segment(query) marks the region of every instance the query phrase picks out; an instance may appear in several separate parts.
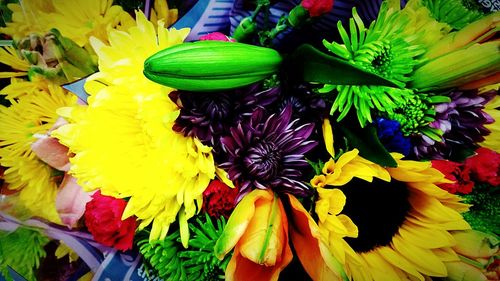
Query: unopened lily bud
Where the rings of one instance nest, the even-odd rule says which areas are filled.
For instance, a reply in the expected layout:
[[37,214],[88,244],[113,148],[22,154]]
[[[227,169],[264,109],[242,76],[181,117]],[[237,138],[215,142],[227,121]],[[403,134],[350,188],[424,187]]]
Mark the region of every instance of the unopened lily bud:
[[487,277],[483,274],[481,270],[471,265],[464,262],[458,261],[453,262],[444,262],[447,269],[448,275],[444,280],[453,281],[463,281],[467,280],[480,281],[488,281]]
[[154,82],[180,90],[205,92],[232,89],[248,85],[263,80],[278,71],[282,60],[281,55],[273,49],[233,42],[209,41],[200,41],[189,43],[184,43],[163,50],[148,58],[144,64],[144,75]]
[[233,37],[236,41],[241,42],[248,42],[257,32],[257,22],[253,21],[251,17],[245,17],[239,24],[235,30],[233,34]]
[[498,252],[499,248],[499,241],[497,237],[491,234],[490,234],[475,230],[468,230],[464,231],[457,231],[452,234],[455,239],[457,243],[453,248],[456,252],[464,256],[471,258],[488,258],[494,255]]

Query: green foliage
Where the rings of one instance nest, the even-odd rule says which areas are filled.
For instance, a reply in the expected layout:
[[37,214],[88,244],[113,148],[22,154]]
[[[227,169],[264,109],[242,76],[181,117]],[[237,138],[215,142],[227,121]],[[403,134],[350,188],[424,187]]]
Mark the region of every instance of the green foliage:
[[46,253],[44,247],[49,241],[49,239],[38,231],[33,229],[20,227],[12,232],[0,232],[0,273],[8,280],[12,280],[8,272],[8,266],[9,266],[29,281],[36,280],[34,271],[40,266],[40,260],[46,256]]
[[349,142],[352,147],[359,149],[359,155],[375,163],[385,167],[397,167],[397,164],[385,147],[382,144],[378,138],[376,129],[373,125],[369,125],[363,128],[356,126],[356,124],[351,125],[347,125],[345,121],[338,126]]
[[19,1],[15,0],[2,0],[0,3],[0,16],[1,14],[0,21],[0,26],[5,27],[7,22],[10,22],[12,17],[12,11],[9,9],[8,9],[7,5],[11,3],[16,3]]
[[175,231],[163,240],[149,241],[147,237],[141,240],[137,243],[140,252],[149,265],[158,273],[159,277],[168,280],[186,280],[186,274],[183,263],[183,262],[177,253],[181,251],[182,245],[179,241],[180,237],[179,231]]
[[498,219],[500,216],[500,190],[496,187],[486,184],[482,184],[476,183],[471,193],[461,196],[465,199],[465,203],[472,204],[469,212],[464,213],[464,217],[471,226],[474,229],[485,232],[492,232],[500,236],[500,223]]
[[205,221],[203,221],[199,218],[195,219],[197,224],[190,224],[190,228],[193,234],[194,232],[193,238],[189,240],[190,249],[184,251],[179,254],[185,260],[184,265],[188,274],[188,280],[224,280],[224,272],[230,259],[231,255],[227,255],[221,262],[214,254],[214,249],[216,242],[222,233],[226,224],[225,218],[221,217],[217,222],[215,226],[208,214],[205,214]]
[[231,257],[229,254],[221,261],[216,258],[214,254],[214,247],[216,242],[221,235],[226,223],[225,219],[222,217],[214,223],[210,217],[206,214],[204,218],[196,218],[196,222],[189,225],[192,235],[189,241],[189,249],[184,249],[180,241],[180,235],[178,230],[169,235],[163,240],[153,241],[149,242],[147,234],[137,242],[140,251],[149,265],[157,272],[159,277],[168,280],[185,280],[192,281],[215,280],[224,280],[224,271]]

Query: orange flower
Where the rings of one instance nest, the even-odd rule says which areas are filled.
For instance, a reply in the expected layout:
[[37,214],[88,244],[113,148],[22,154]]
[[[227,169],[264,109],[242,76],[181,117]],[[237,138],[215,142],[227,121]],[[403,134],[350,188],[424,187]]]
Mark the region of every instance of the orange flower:
[[338,262],[333,258],[326,245],[321,239],[318,226],[296,198],[289,194],[286,201],[291,217],[290,227],[283,203],[278,196],[270,190],[262,190],[256,189],[243,198],[232,213],[222,235],[217,242],[215,248],[215,254],[221,259],[234,248],[234,252],[226,270],[226,280],[278,280],[279,274],[291,261],[293,257],[288,238],[290,234],[296,252],[305,269],[314,280],[334,280],[345,276]]

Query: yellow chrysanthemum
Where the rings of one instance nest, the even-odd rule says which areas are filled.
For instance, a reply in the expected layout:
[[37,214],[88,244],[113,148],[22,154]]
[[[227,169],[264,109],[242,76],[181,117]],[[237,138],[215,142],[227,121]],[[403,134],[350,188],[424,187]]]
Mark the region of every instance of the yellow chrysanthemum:
[[445,262],[459,260],[452,247],[455,243],[450,231],[470,228],[459,213],[467,210],[468,206],[461,203],[459,198],[439,188],[434,184],[445,181],[444,176],[438,171],[432,168],[430,162],[421,162],[401,160],[403,155],[393,153],[392,155],[398,164],[398,168],[383,168],[357,156],[356,150],[343,154],[336,163],[327,163],[324,170],[329,186],[317,187],[319,197],[315,209],[319,219],[318,225],[323,236],[328,240],[330,249],[337,259],[343,263],[351,280],[361,281],[366,280],[425,280],[426,276],[447,277]]
[[26,61],[19,57],[16,51],[13,47],[6,46],[1,48],[0,49],[0,63],[4,64],[12,68],[12,70],[18,70],[16,71],[6,71],[0,72],[0,78],[8,78],[15,77],[26,76],[30,65]]
[[15,78],[11,78],[11,83],[1,90],[0,89],[0,94],[4,95],[7,100],[11,101],[32,93],[45,92],[49,91],[48,85],[53,84],[40,77],[34,77],[33,81],[27,81],[23,79]]
[[76,0],[72,1],[56,0],[25,0],[17,4],[8,4],[8,8],[13,12],[12,17],[12,22],[6,23],[7,27],[0,28],[0,32],[11,36],[16,40],[34,33],[44,34],[52,28],[56,28],[65,36],[76,42],[78,45],[83,46],[88,42],[88,38],[94,36],[105,41],[107,40],[107,31],[111,28],[127,28],[133,24],[133,19],[119,5],[112,5],[112,0]]
[[137,25],[130,28],[127,32],[115,31],[109,31],[109,45],[95,38],[90,39],[91,44],[98,56],[99,72],[90,77],[89,80],[98,80],[100,83],[88,83],[85,88],[91,93],[94,87],[99,88],[101,84],[112,85],[122,84],[134,89],[144,92],[144,87],[147,87],[148,92],[166,91],[168,89],[147,79],[143,74],[144,61],[153,54],[163,49],[183,42],[189,32],[189,29],[183,29],[179,30],[173,29],[169,30],[165,29],[162,22],[156,30],[150,20],[149,22],[141,11],[136,14],[137,21]]
[[31,82],[34,90],[28,93],[19,93],[19,99],[11,100],[12,104],[9,108],[0,106],[0,165],[6,167],[4,178],[8,184],[8,188],[14,190],[20,190],[19,199],[21,204],[37,216],[43,217],[59,224],[60,220],[55,208],[55,199],[58,187],[53,169],[38,158],[31,149],[31,145],[36,139],[36,134],[45,134],[52,126],[58,118],[56,111],[59,107],[67,106],[77,101],[73,95],[67,93],[61,88],[55,85]]
[[166,0],[155,0],[151,12],[150,18],[155,27],[157,27],[158,23],[158,21],[164,22],[166,26],[171,26],[178,18],[178,10],[176,9],[170,9]]
[[72,122],[53,133],[76,154],[71,160],[71,172],[85,189],[90,190],[100,189],[103,194],[123,198],[130,197],[123,218],[136,215],[141,221],[140,229],[152,223],[151,239],[164,238],[168,231],[170,224],[178,218],[181,228],[181,237],[186,246],[188,237],[187,220],[195,215],[201,205],[202,193],[216,172],[210,148],[201,144],[197,139],[188,138],[174,132],[171,128],[178,115],[178,110],[168,97],[169,88],[153,83],[143,76],[142,69],[144,60],[155,52],[172,45],[182,43],[189,30],[167,30],[161,24],[156,33],[152,23],[148,21],[142,13],[137,13],[137,26],[130,28],[127,32],[111,31],[109,35],[110,46],[92,38],[91,43],[99,57],[100,72],[92,76],[86,86],[87,91],[91,94],[88,107],[81,107],[59,112]]

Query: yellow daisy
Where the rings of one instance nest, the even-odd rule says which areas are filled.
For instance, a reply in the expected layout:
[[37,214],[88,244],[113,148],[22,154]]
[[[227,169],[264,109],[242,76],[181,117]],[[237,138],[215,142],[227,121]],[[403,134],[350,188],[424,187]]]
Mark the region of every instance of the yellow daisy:
[[327,163],[324,170],[325,184],[323,188],[315,183],[319,196],[315,210],[318,216],[320,231],[328,241],[330,250],[344,265],[351,280],[361,281],[366,280],[425,280],[426,276],[443,277],[448,275],[445,262],[459,260],[452,247],[455,243],[450,231],[470,228],[459,213],[467,210],[468,206],[461,203],[459,198],[439,188],[434,184],[445,181],[443,174],[431,167],[430,162],[421,162],[402,160],[403,155],[393,153],[392,155],[398,164],[398,168],[383,168],[359,157],[355,150],[342,155],[336,163]]
[[59,112],[70,119],[71,123],[58,129],[54,134],[76,154],[71,160],[71,172],[85,189],[90,190],[100,189],[103,194],[129,199],[122,219],[135,215],[141,220],[140,229],[152,223],[151,239],[165,238],[171,223],[179,219],[182,241],[187,247],[188,235],[187,220],[195,215],[201,205],[202,193],[215,174],[215,169],[211,149],[196,139],[188,138],[174,132],[171,128],[179,113],[177,108],[168,97],[169,88],[153,83],[143,76],[142,69],[144,60],[155,52],[172,45],[181,43],[189,30],[167,30],[161,25],[156,32],[153,26],[140,11],[137,15],[137,26],[130,28],[128,32],[109,31],[110,46],[96,39],[91,39],[91,43],[99,57],[100,72],[92,76],[86,86],[90,94],[88,107],[78,107]]
[[21,204],[29,210],[34,215],[43,217],[53,222],[60,223],[55,207],[55,199],[57,191],[57,180],[51,167],[39,160],[31,149],[31,145],[36,139],[36,134],[45,134],[52,126],[58,118],[56,111],[59,107],[67,106],[77,101],[73,95],[67,93],[61,88],[52,84],[37,84],[31,82],[36,90],[29,93],[19,93],[20,98],[11,101],[12,105],[8,107],[0,106],[0,165],[7,168],[4,175],[4,179],[8,184],[8,188],[14,190],[20,190],[19,199]]
[[4,33],[11,36],[16,40],[27,36],[31,33],[35,33],[44,34],[52,28],[56,28],[65,36],[76,42],[79,46],[83,46],[88,42],[88,38],[94,36],[103,40],[107,40],[107,31],[111,28],[127,28],[133,24],[133,18],[118,5],[112,5],[112,0],[76,0],[72,1],[56,0],[25,0],[17,4],[8,4],[8,8],[13,12],[12,17],[12,22],[6,23],[6,27],[0,28],[0,32]]

